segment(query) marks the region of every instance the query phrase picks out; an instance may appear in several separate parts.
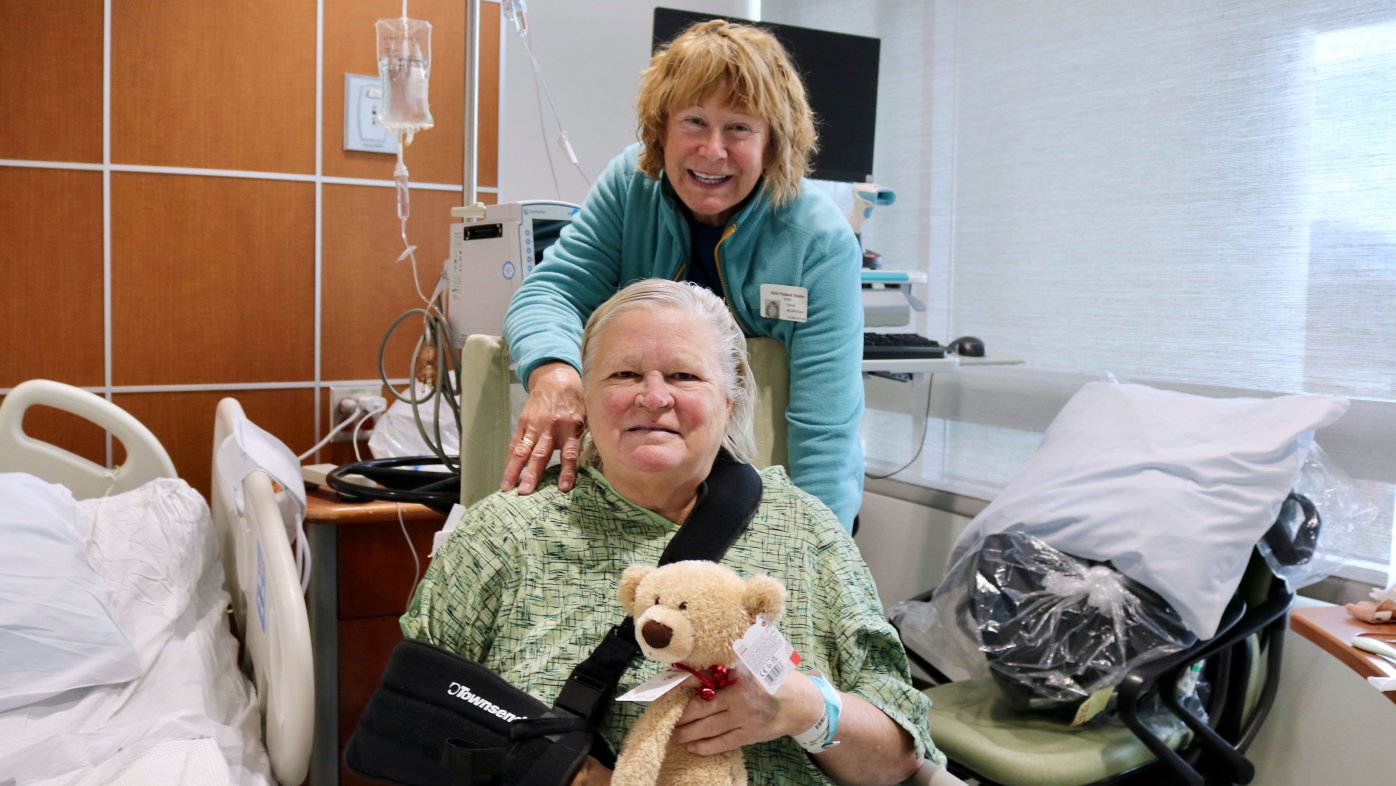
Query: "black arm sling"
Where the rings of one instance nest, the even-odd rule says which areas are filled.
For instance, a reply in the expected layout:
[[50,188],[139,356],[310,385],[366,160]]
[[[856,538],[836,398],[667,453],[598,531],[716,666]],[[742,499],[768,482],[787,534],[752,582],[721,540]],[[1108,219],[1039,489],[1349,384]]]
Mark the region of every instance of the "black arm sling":
[[[515,687],[485,667],[428,643],[407,639],[396,644],[380,684],[363,711],[345,752],[346,765],[355,775],[382,782],[412,786],[566,786],[590,754],[612,767],[615,756],[597,730],[623,673],[640,650],[634,636],[633,620],[628,617],[612,628],[591,655],[575,667],[551,708]],[[719,561],[750,521],[761,499],[761,478],[751,465],[734,461],[724,452],[719,455],[690,514],[664,550],[658,564],[697,559]]]

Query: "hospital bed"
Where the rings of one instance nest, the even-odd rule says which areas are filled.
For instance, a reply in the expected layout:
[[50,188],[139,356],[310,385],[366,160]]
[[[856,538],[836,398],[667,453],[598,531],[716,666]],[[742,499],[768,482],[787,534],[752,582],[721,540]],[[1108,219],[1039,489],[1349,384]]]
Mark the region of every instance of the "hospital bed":
[[[300,784],[309,761],[313,706],[310,640],[305,607],[275,490],[263,472],[247,473],[237,496],[215,491],[212,512],[201,496],[177,476],[167,453],[151,432],[127,413],[99,396],[56,382],[35,379],[15,387],[0,406],[0,474],[0,537],[9,545],[36,546],[20,560],[0,559],[0,658],[5,661],[0,684],[0,779],[16,784]],[[128,459],[114,471],[24,433],[23,416],[36,404],[66,411],[96,424],[122,443]],[[243,415],[235,399],[225,399],[218,408],[214,448]],[[231,606],[242,647],[228,624]],[[214,466],[214,489],[226,483]]]

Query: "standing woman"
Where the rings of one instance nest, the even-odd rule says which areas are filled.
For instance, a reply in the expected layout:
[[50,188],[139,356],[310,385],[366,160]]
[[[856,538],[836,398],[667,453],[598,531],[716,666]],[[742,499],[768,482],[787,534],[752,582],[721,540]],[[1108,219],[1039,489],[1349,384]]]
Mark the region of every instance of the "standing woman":
[[717,20],[694,25],[653,57],[643,76],[637,107],[640,141],[614,159],[589,193],[581,210],[512,299],[503,330],[529,396],[518,422],[501,487],[531,493],[555,450],[561,451],[560,489],[567,492],[575,482],[580,435],[586,416],[578,354],[583,325],[593,311],[620,288],[637,279],[656,277],[695,282],[720,296],[746,335],[774,337],[784,345],[790,368],[790,395],[787,409],[789,473],[796,484],[825,503],[848,530],[861,503],[864,460],[857,430],[862,416],[860,254],[852,230],[830,199],[803,185],[816,144],[813,119],[799,75],[779,41],[758,28]]

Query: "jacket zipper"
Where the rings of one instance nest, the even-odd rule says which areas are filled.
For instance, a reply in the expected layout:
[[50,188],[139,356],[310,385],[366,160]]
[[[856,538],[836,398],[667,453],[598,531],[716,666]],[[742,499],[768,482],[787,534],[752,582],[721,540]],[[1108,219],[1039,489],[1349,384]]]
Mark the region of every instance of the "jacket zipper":
[[714,249],[714,259],[724,302],[730,312],[745,335],[750,336],[755,335],[745,324],[737,313],[728,294],[725,278],[723,274],[720,250],[723,243],[734,234],[737,225],[733,224],[728,226]]

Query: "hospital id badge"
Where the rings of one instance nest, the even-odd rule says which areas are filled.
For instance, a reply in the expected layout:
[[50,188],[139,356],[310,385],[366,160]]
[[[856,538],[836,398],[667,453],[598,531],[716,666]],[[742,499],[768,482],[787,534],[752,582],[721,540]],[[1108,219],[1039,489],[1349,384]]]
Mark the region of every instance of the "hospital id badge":
[[762,316],[769,318],[802,323],[807,321],[808,309],[808,292],[806,288],[787,285],[764,284],[760,286],[760,303]]

